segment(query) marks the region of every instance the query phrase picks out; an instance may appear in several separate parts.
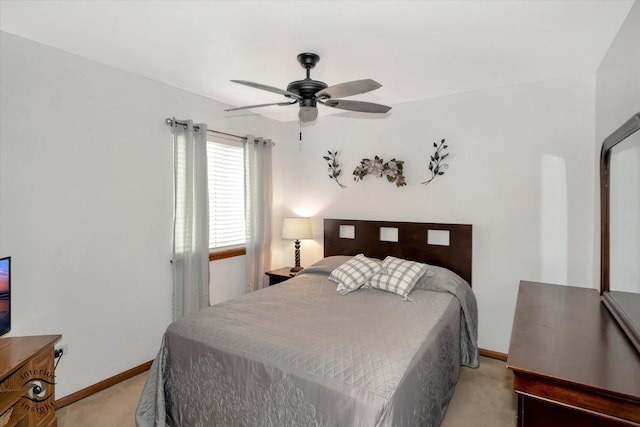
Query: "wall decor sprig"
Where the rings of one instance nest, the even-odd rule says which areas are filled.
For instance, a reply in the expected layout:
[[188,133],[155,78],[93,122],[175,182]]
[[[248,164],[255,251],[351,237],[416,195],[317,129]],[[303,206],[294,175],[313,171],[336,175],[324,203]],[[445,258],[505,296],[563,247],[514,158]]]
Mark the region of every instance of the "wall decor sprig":
[[354,180],[357,182],[361,180],[367,175],[371,175],[377,178],[384,176],[386,176],[388,182],[395,183],[398,188],[406,185],[406,180],[403,174],[404,161],[393,159],[385,163],[383,159],[377,156],[375,156],[373,160],[366,158],[361,160],[360,164],[353,170]]
[[322,158],[327,161],[328,165],[329,178],[334,180],[343,190],[346,186],[339,182],[339,177],[341,174],[342,170],[339,163],[337,160],[338,151],[333,152],[328,151],[328,155]]
[[426,185],[433,181],[437,176],[444,175],[446,169],[448,169],[449,165],[443,162],[449,155],[449,153],[445,153],[445,150],[449,147],[445,143],[445,139],[441,139],[440,145],[434,142],[433,145],[436,150],[434,154],[430,158],[428,168],[431,173],[431,178],[426,181],[421,183]]

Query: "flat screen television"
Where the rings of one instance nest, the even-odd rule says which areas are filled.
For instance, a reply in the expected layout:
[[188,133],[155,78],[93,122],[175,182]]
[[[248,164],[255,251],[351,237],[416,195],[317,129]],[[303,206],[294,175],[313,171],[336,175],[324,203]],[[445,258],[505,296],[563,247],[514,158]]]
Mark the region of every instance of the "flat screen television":
[[3,335],[9,332],[11,328],[11,257],[0,258],[0,335]]

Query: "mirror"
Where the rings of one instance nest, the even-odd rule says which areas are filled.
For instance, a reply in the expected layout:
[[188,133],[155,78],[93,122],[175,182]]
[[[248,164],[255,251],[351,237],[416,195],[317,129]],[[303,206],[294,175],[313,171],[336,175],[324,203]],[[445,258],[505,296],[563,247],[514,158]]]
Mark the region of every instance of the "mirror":
[[625,332],[638,351],[640,351],[640,131],[640,114],[639,112],[605,140],[602,147],[600,168],[601,180],[601,287],[602,301]]

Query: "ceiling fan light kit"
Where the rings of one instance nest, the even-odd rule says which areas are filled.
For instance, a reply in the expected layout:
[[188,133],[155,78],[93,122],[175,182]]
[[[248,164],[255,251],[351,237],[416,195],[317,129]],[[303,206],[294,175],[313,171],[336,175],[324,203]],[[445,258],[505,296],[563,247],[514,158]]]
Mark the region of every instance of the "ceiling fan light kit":
[[369,102],[335,99],[366,93],[382,87],[379,83],[371,79],[366,79],[347,82],[329,86],[324,82],[311,79],[310,71],[319,62],[320,58],[316,53],[301,53],[296,57],[302,67],[306,69],[306,78],[289,83],[286,90],[244,80],[231,80],[232,82],[283,95],[293,101],[253,105],[228,109],[224,111],[233,111],[257,108],[269,106],[284,106],[299,104],[300,108],[298,116],[301,122],[313,122],[318,116],[317,104],[319,103],[328,107],[358,112],[384,114],[391,110],[389,106]]

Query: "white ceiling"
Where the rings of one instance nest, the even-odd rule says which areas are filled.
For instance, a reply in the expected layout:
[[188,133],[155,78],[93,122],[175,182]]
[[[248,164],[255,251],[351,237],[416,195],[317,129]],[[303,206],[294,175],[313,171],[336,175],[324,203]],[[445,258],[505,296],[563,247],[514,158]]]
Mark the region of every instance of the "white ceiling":
[[[290,81],[304,79],[304,71],[295,59],[302,52],[318,53],[322,59],[310,75],[330,85],[370,77],[383,85],[382,89],[352,98],[390,105],[469,91],[595,72],[633,4],[633,0],[507,1],[122,1],[26,1],[0,0],[0,29],[51,46],[235,106],[286,101],[283,96],[231,83],[231,79],[248,80],[285,89]],[[251,111],[281,121],[297,120],[297,107],[258,108]],[[320,107],[320,115],[341,112],[335,109]]]

